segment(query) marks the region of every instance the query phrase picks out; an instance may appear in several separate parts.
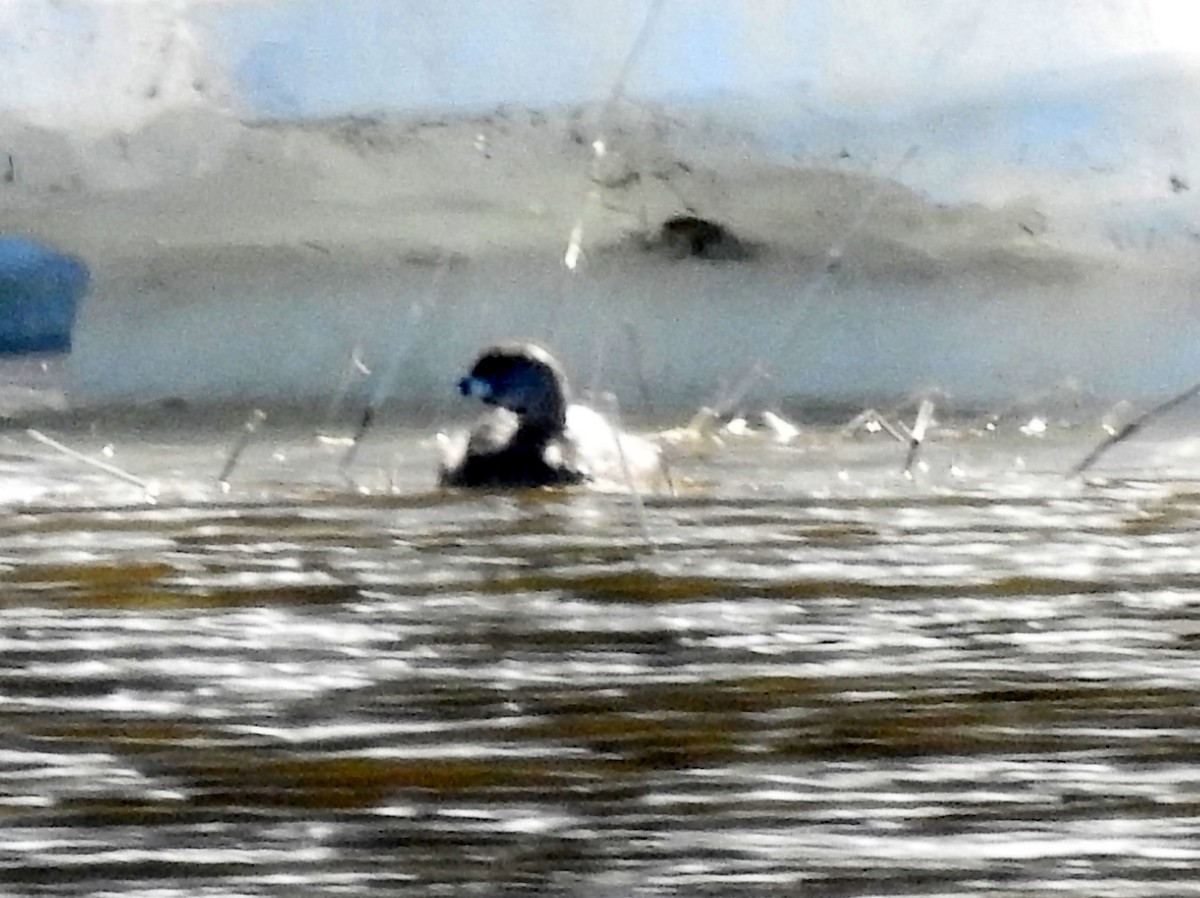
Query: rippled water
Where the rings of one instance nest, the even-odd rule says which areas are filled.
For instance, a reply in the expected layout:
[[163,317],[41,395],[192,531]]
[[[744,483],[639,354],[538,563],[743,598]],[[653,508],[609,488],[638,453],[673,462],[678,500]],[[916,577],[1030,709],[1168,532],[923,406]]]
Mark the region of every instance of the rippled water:
[[422,432],[375,432],[355,466],[359,490],[338,478],[339,453],[302,430],[268,430],[248,448],[226,494],[215,484],[231,431],[139,432],[90,427],[59,435],[73,447],[157,481],[157,497],[45,448],[16,428],[0,438],[0,876],[9,895],[1024,895],[1139,896],[1200,894],[1200,530],[1200,489],[1194,458],[1173,439],[1123,452],[1084,481],[1063,476],[1098,431],[937,433],[914,480],[901,476],[902,446],[882,438],[850,438],[819,428],[789,447],[748,440],[674,454],[678,495],[645,497],[643,519],[629,496],[588,493],[445,494],[432,490],[432,448]]

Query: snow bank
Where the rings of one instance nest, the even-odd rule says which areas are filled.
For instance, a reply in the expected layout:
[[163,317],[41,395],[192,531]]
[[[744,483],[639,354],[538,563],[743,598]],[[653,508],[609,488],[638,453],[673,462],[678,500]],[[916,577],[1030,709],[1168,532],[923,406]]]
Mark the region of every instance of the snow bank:
[[[1180,4],[1076,4],[957,2],[611,2],[602,16],[581,0],[396,5],[382,0],[175,2],[14,0],[0,9],[19,75],[0,87],[0,206],[8,232],[37,237],[85,259],[94,274],[70,359],[73,394],[80,399],[329,395],[356,348],[397,396],[434,401],[480,344],[513,334],[550,340],[585,379],[663,405],[710,398],[757,366],[771,375],[756,387],[778,396],[870,397],[938,386],[962,397],[1010,395],[1068,377],[1109,392],[1156,393],[1195,376],[1194,248],[1200,228],[1194,195],[1200,78],[1182,49],[1197,23]],[[670,223],[697,219],[722,229],[738,253],[692,252]],[[563,265],[573,233],[582,255],[576,272]]]

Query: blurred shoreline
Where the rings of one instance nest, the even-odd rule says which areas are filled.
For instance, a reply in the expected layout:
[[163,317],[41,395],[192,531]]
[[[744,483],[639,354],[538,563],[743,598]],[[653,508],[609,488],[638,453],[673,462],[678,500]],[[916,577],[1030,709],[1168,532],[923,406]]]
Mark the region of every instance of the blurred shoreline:
[[[519,335],[553,344],[584,385],[613,390],[636,411],[649,404],[681,408],[721,398],[754,371],[763,399],[869,403],[931,389],[967,402],[1021,396],[1067,380],[1118,398],[1158,395],[1196,377],[1200,328],[1190,298],[1200,275],[1188,229],[1130,247],[1030,197],[995,203],[937,201],[901,182],[907,166],[927,163],[896,140],[887,160],[866,161],[846,152],[807,160],[786,159],[715,113],[631,102],[616,110],[582,106],[553,113],[511,107],[465,116],[351,116],[321,121],[244,123],[215,109],[177,110],[97,147],[88,177],[78,174],[61,136],[27,127],[12,181],[0,192],[7,227],[83,256],[92,267],[94,288],[83,304],[64,382],[73,402],[316,402],[329,397],[356,352],[372,370],[370,390],[402,403],[437,403],[461,364],[483,343]],[[40,158],[41,171],[28,171],[25,158]],[[577,250],[576,271],[563,264]]]

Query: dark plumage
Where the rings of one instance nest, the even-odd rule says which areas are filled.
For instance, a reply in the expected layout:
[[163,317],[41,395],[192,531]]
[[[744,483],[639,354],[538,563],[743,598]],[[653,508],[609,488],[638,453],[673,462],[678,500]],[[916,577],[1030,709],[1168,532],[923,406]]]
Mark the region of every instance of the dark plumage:
[[480,399],[491,408],[471,432],[455,440],[442,437],[443,451],[439,480],[443,486],[491,488],[565,486],[584,483],[599,489],[654,489],[669,485],[658,446],[646,439],[620,432],[605,416],[586,405],[572,402],[566,375],[552,354],[536,344],[515,342],[496,345],[484,351],[458,385],[460,394]]
[[543,348],[529,343],[508,343],[489,348],[478,357],[470,372],[458,384],[461,395],[477,397],[492,408],[469,434],[465,446],[454,447],[443,461],[440,476],[441,485],[463,487],[534,487],[578,484],[589,478],[575,463],[565,432],[570,398],[566,377],[557,361]]

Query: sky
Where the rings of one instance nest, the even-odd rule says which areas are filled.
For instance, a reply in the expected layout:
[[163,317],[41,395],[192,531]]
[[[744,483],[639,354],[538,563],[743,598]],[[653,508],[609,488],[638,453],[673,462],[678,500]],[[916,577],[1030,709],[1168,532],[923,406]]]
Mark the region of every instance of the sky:
[[505,102],[547,106],[601,99],[609,94],[650,10],[658,9],[626,85],[630,93],[654,97],[696,97],[786,89],[805,92],[817,105],[915,103],[1063,70],[1101,66],[1115,59],[1162,53],[1200,65],[1200,3],[1195,0],[606,0],[215,0],[4,0],[0,5],[0,48],[8,74],[0,85],[0,106],[43,124],[126,128],[171,104],[218,101],[250,117],[316,116],[368,111],[490,107]]

